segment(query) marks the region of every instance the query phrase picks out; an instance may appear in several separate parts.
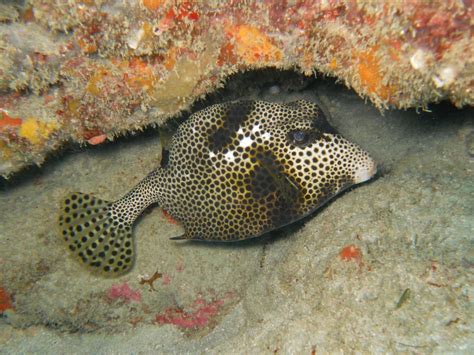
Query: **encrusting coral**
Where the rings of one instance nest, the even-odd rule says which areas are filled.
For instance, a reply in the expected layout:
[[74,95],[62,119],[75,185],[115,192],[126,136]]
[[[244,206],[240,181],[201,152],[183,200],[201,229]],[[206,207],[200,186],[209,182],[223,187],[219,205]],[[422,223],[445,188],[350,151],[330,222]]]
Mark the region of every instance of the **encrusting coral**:
[[283,1],[234,1],[214,2],[151,0],[128,2],[112,0],[27,0],[21,5],[13,1],[2,6],[0,16],[0,156],[0,175],[7,176],[30,164],[41,164],[47,154],[68,141],[98,144],[119,134],[149,125],[159,125],[191,105],[196,100],[218,88],[231,73],[258,68],[294,69],[307,75],[319,73],[338,78],[380,108],[426,107],[429,103],[447,99],[459,107],[474,104],[473,82],[474,48],[472,39],[473,9],[469,2],[439,0],[430,2],[412,1],[375,2],[370,0],[314,1],[287,0]]

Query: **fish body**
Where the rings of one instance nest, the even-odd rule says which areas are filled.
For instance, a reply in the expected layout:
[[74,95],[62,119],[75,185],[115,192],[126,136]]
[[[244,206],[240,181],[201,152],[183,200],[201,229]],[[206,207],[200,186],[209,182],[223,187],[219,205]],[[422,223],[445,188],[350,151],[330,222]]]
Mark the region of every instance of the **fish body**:
[[284,104],[255,101],[238,101],[214,105],[194,114],[180,126],[171,141],[168,163],[153,171],[126,195],[114,202],[105,201],[89,194],[73,193],[63,201],[59,220],[62,236],[72,253],[93,269],[106,274],[118,275],[131,269],[134,258],[134,246],[132,238],[132,227],[135,220],[147,206],[155,202],[183,225],[186,234],[171,239],[219,241],[236,241],[255,237],[293,222],[309,214],[348,187],[369,180],[376,172],[376,164],[364,150],[344,138],[332,128],[317,104],[301,100]]

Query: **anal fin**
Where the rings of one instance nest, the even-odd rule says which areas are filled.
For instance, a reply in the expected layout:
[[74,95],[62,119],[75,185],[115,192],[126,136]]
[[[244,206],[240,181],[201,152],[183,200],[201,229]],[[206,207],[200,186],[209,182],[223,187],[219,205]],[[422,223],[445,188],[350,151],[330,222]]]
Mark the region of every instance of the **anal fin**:
[[177,236],[169,238],[171,240],[189,240],[193,238],[189,238],[185,232],[184,234]]

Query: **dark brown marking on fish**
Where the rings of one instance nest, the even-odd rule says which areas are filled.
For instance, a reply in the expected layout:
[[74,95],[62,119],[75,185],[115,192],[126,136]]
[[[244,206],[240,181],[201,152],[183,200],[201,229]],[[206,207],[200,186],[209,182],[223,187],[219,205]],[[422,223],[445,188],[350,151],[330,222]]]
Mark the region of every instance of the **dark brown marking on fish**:
[[323,132],[326,134],[338,134],[337,130],[330,125],[326,117],[323,112],[319,110],[317,115],[313,116],[314,117],[313,122],[313,127],[317,129],[318,131]]
[[236,137],[239,127],[243,124],[245,120],[254,109],[254,103],[251,101],[243,101],[241,102],[232,102],[225,106],[225,111],[223,115],[223,124],[213,133],[209,137],[209,145],[212,151],[216,153],[228,145],[232,143],[233,138]]
[[278,198],[273,208],[269,210],[268,216],[268,220],[272,230],[279,227],[284,226],[298,218],[298,214],[293,205],[289,205],[284,199]]
[[162,155],[160,163],[160,167],[162,168],[166,168],[168,165],[169,161],[169,157],[170,153],[168,149],[162,148]]
[[313,121],[313,128],[317,129],[320,133],[319,137],[314,137],[315,139],[319,139],[324,131],[326,133],[336,134],[337,130],[332,127],[329,123],[327,119],[322,110],[318,107],[313,107],[312,110],[308,110],[308,108],[304,101],[300,100],[291,102],[287,103],[283,105],[293,110],[301,111],[306,113],[308,118],[311,118]]
[[255,199],[268,206],[268,222],[273,226],[277,226],[286,224],[297,215],[301,199],[301,189],[293,178],[284,172],[283,165],[272,152],[266,151],[261,151],[256,154],[258,164],[250,174],[250,180],[249,189],[252,193]]

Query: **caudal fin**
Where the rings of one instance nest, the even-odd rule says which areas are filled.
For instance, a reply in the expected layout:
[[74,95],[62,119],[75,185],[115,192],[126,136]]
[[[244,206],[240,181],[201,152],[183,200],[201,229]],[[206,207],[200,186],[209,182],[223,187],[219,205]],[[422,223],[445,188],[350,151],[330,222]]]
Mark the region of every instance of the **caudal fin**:
[[79,260],[93,271],[112,276],[117,276],[130,270],[134,261],[134,244],[132,238],[132,227],[113,211],[113,203],[97,198],[89,194],[79,193],[72,193],[64,199],[61,205],[59,220],[62,238],[67,244],[69,249]]

